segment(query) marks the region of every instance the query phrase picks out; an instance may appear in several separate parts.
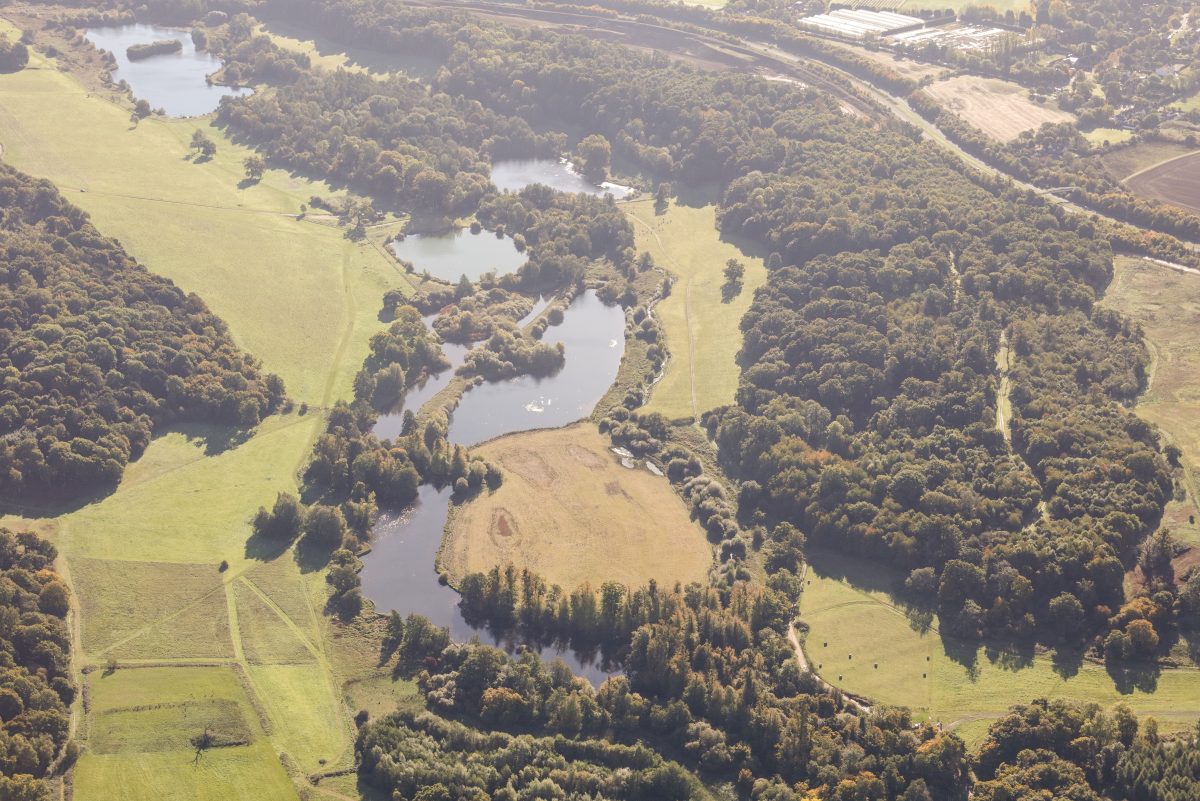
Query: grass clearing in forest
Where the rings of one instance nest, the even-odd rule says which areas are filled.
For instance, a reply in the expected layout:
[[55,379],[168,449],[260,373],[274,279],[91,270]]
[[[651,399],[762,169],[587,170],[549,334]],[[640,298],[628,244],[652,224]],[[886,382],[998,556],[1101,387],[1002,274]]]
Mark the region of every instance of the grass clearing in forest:
[[1176,499],[1168,505],[1162,523],[1181,541],[1200,550],[1200,528],[1195,520],[1200,514],[1196,477],[1200,464],[1200,333],[1195,324],[1200,311],[1200,276],[1180,272],[1146,260],[1130,257],[1116,257],[1114,278],[1103,299],[1103,304],[1120,312],[1142,325],[1152,359],[1147,390],[1139,399],[1134,412],[1155,425],[1184,452],[1181,461],[1186,497]]
[[1017,652],[943,637],[937,630],[937,616],[921,614],[898,604],[892,593],[903,579],[897,570],[851,557],[814,549],[800,605],[800,619],[810,627],[803,648],[813,668],[829,683],[879,703],[909,706],[916,715],[943,723],[950,728],[972,724],[962,733],[977,740],[986,732],[986,723],[1001,716],[1010,706],[1043,697],[1098,703],[1107,707],[1123,701],[1139,714],[1157,717],[1164,731],[1177,731],[1193,726],[1200,715],[1200,669],[1175,669],[1114,678],[1103,665],[1091,663],[1060,664],[1050,655]]
[[[320,406],[348,393],[353,376],[366,354],[369,335],[379,328],[379,300],[386,289],[406,283],[392,262],[371,245],[352,242],[334,224],[295,217],[313,194],[328,197],[338,194],[327,186],[271,169],[257,184],[245,181],[243,161],[252,151],[233,143],[206,118],[186,119],[149,118],[133,127],[128,109],[91,93],[35,52],[27,69],[0,77],[0,124],[6,161],[21,170],[54,182],[70,201],[87,210],[101,233],[115,238],[148,269],[174,280],[184,291],[195,292],[229,325],[234,340],[283,378],[291,397]],[[204,163],[194,162],[187,142],[198,128],[217,144],[217,156]]]
[[[111,673],[96,671],[89,676],[91,707],[84,749],[74,773],[74,796],[83,799],[118,798],[128,801],[160,801],[164,799],[211,801],[241,798],[281,801],[297,798],[293,785],[259,726],[257,716],[231,666],[212,667],[121,669]],[[207,731],[223,746],[198,750],[191,740]]]
[[[654,314],[661,322],[670,356],[663,379],[652,389],[645,411],[659,412],[672,419],[697,418],[705,411],[733,402],[740,375],[736,357],[742,342],[740,323],[750,305],[755,290],[767,280],[763,259],[748,255],[736,245],[722,239],[715,223],[715,206],[693,207],[672,202],[664,213],[657,214],[653,198],[622,204],[635,229],[637,250],[651,253],[657,266],[670,272],[676,279],[669,296],[655,306]],[[731,257],[745,265],[745,274],[740,292],[726,300],[724,268]]]
[[646,468],[624,469],[609,448],[611,443],[588,421],[560,429],[526,432],[496,439],[471,450],[503,469],[504,480],[498,491],[485,493],[455,510],[438,562],[456,580],[470,572],[479,572],[510,562],[533,571],[569,591],[587,582],[596,588],[610,580],[637,588],[653,578],[664,586],[704,579],[713,560],[711,545],[665,477],[652,475]]
[[1053,101],[1038,103],[1030,99],[1028,90],[1018,84],[998,79],[964,75],[930,84],[923,89],[947,109],[1001,142],[1011,141],[1024,131],[1040,128],[1045,123],[1073,122],[1076,118],[1071,114],[1058,108]]

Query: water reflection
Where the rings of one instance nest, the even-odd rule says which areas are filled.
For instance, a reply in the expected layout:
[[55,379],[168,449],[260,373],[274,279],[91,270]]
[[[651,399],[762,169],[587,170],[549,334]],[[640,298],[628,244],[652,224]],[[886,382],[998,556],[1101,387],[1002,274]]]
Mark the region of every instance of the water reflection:
[[498,276],[516,272],[527,260],[527,254],[518,251],[511,238],[499,238],[489,232],[472,233],[466,228],[439,235],[413,234],[392,242],[390,248],[399,259],[412,263],[416,273],[428,272],[433,277],[449,282],[456,282],[464,275],[473,282],[477,282],[484,273],[493,272]]
[[617,199],[623,199],[635,191],[630,187],[608,182],[595,184],[576,171],[566,159],[511,159],[494,162],[491,176],[492,182],[502,191],[518,192],[528,186],[541,184],[563,192],[596,195],[611,194]]
[[[161,108],[170,116],[179,117],[204,115],[214,111],[222,97],[244,95],[252,91],[208,84],[205,78],[220,69],[221,61],[209,53],[196,50],[189,30],[144,24],[125,25],[87,29],[86,37],[96,48],[110,51],[116,59],[117,67],[112,73],[114,81],[126,80],[136,98],[146,100],[154,110]],[[174,53],[161,54],[130,62],[126,52],[130,45],[145,44],[174,38],[182,43],[182,50]]]

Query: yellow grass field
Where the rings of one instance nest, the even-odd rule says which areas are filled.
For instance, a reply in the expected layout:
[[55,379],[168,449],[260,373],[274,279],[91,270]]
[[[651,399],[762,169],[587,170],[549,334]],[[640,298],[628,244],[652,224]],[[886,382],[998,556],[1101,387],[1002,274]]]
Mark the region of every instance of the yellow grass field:
[[1123,700],[1140,715],[1153,715],[1166,731],[1179,731],[1193,726],[1200,715],[1200,669],[1164,670],[1157,674],[1122,677],[1118,683],[1101,665],[1057,666],[1049,656],[1017,654],[995,648],[943,638],[937,631],[937,618],[922,619],[895,604],[889,593],[899,576],[885,568],[848,557],[823,553],[814,554],[801,599],[800,618],[811,627],[803,647],[812,666],[829,683],[880,703],[908,706],[920,717],[937,721],[960,732],[970,742],[977,742],[986,731],[986,723],[999,717],[1012,705],[1042,697],[1063,698],[1111,706]]
[[456,510],[440,554],[440,566],[454,578],[511,562],[569,590],[589,582],[594,588],[609,580],[640,587],[652,578],[665,585],[703,580],[713,560],[711,546],[665,478],[653,475],[643,467],[624,469],[609,449],[609,442],[589,423],[580,423],[566,428],[531,432],[499,438],[472,450],[502,468],[505,478],[499,490],[482,495]]
[[997,79],[972,76],[958,76],[945,81],[936,81],[923,89],[950,111],[954,112],[979,129],[1001,141],[1009,141],[1025,131],[1038,128],[1045,123],[1074,122],[1074,115],[1061,110],[1051,100],[1043,104],[1036,103],[1029,98],[1027,90],[1017,84]]
[[[653,198],[621,204],[634,226],[638,251],[649,251],[657,264],[677,278],[670,295],[654,308],[662,324],[670,357],[664,378],[653,388],[646,411],[659,412],[672,419],[697,418],[705,411],[733,402],[740,374],[736,358],[742,342],[740,323],[753,298],[753,292],[767,280],[763,259],[748,255],[734,244],[721,239],[715,224],[715,206],[691,207],[672,203],[664,214],[656,214]],[[734,257],[746,267],[742,291],[726,303],[722,293],[725,263]]]

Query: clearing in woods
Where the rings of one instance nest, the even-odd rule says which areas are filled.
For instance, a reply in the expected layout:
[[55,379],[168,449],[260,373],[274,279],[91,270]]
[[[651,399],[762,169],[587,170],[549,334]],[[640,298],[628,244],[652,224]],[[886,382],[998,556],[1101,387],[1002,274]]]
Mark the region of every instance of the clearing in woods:
[[1051,100],[1041,105],[1030,99],[1026,89],[1017,84],[998,79],[969,76],[959,76],[943,81],[936,81],[923,89],[944,106],[984,132],[1003,142],[1014,139],[1022,132],[1038,128],[1045,123],[1073,122],[1076,118],[1071,114],[1061,110]]
[[[741,372],[736,359],[742,343],[741,322],[757,288],[767,281],[763,259],[751,256],[734,244],[722,239],[715,223],[715,206],[691,207],[672,202],[664,213],[656,213],[653,198],[621,204],[634,226],[637,250],[650,252],[658,266],[670,272],[676,279],[669,296],[656,305],[653,313],[662,325],[670,355],[662,380],[652,388],[646,411],[661,413],[671,419],[699,419],[700,413],[733,402]],[[735,295],[726,295],[724,269],[729,259],[738,259],[746,268],[740,292]]]
[[1142,325],[1152,361],[1147,389],[1136,405],[1135,413],[1152,423],[1182,450],[1181,467],[1187,497],[1174,499],[1167,507],[1162,524],[1192,549],[1176,558],[1177,572],[1182,574],[1183,565],[1200,559],[1200,528],[1193,519],[1199,514],[1196,471],[1200,469],[1200,332],[1195,324],[1200,311],[1200,276],[1181,272],[1143,259],[1119,256],[1115,263],[1115,276],[1104,297],[1103,304],[1119,311]]
[[714,559],[711,545],[665,477],[653,475],[643,465],[632,469],[623,467],[593,423],[585,421],[565,428],[528,432],[499,438],[471,450],[502,468],[505,480],[497,491],[485,493],[456,509],[439,557],[439,565],[456,581],[468,572],[481,572],[506,563],[537,572],[548,581],[571,591],[586,582],[595,587],[610,580],[637,588],[652,578],[665,586],[703,580]]
[[1063,698],[1109,706],[1124,701],[1139,714],[1157,717],[1164,731],[1180,731],[1194,726],[1200,715],[1200,669],[1171,669],[1113,676],[1101,665],[1088,662],[1068,664],[1042,654],[1012,652],[992,645],[961,641],[938,634],[936,616],[906,607],[893,593],[904,578],[898,571],[848,556],[813,549],[800,605],[800,619],[810,627],[803,647],[814,671],[831,684],[876,702],[910,707],[917,716],[938,721],[958,732],[972,748],[983,738],[988,724],[1003,715],[1010,706],[1042,697]]
[[[100,233],[117,238],[144,266],[199,294],[228,324],[235,340],[285,380],[289,395],[314,411],[269,417],[249,437],[219,426],[180,426],[158,435],[111,495],[73,510],[24,510],[43,519],[3,518],[0,524],[36,528],[50,535],[60,551],[59,570],[74,589],[73,665],[90,667],[91,708],[75,708],[76,735],[83,748],[74,775],[76,801],[251,798],[296,799],[308,773],[354,766],[351,707],[384,710],[412,696],[412,687],[379,674],[371,641],[330,623],[322,611],[328,592],[322,569],[297,563],[296,554],[249,540],[251,515],[282,491],[297,491],[297,477],[325,420],[319,409],[350,395],[352,378],[367,353],[369,337],[383,326],[377,317],[383,292],[406,281],[376,244],[351,242],[329,217],[295,217],[312,195],[334,196],[329,187],[270,169],[260,183],[246,183],[242,163],[249,151],[232,143],[206,119],[149,119],[132,126],[128,107],[92,92],[35,51],[28,69],[0,77],[0,128],[6,161],[35,176],[49,179],[90,214]],[[215,159],[193,162],[187,141],[198,127],[218,144]],[[209,727],[236,743],[197,751],[189,739]],[[112,659],[120,667],[109,676],[101,671]]]

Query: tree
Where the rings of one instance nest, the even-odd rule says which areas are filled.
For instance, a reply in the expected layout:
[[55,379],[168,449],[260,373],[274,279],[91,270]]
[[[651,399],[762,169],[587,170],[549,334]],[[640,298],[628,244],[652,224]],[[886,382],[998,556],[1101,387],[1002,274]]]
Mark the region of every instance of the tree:
[[329,548],[339,548],[348,529],[342,513],[338,507],[319,504],[310,508],[305,518],[304,529],[306,539],[319,546]]
[[724,270],[724,276],[727,283],[734,284],[742,283],[745,271],[745,266],[737,259],[731,258],[726,263]]
[[65,617],[69,610],[69,592],[62,582],[55,580],[48,583],[43,587],[38,600],[38,606],[41,611],[59,617]]
[[25,44],[20,41],[10,42],[6,37],[0,37],[0,72],[9,73],[20,71],[28,64],[29,52]]
[[193,134],[190,141],[190,149],[197,152],[200,157],[206,158],[212,158],[217,152],[216,145],[203,131],[196,129]]
[[251,155],[244,160],[244,167],[246,176],[248,180],[257,182],[262,178],[266,168],[265,160],[261,156],[255,155]]
[[152,111],[149,103],[144,99],[138,99],[135,103],[132,119],[136,122],[151,115]]
[[607,138],[599,134],[592,134],[581,140],[577,148],[577,155],[580,162],[580,169],[587,176],[595,180],[603,179],[607,174],[611,158],[611,146]]

